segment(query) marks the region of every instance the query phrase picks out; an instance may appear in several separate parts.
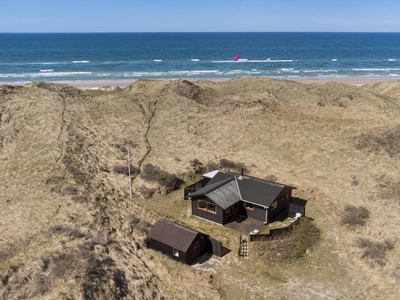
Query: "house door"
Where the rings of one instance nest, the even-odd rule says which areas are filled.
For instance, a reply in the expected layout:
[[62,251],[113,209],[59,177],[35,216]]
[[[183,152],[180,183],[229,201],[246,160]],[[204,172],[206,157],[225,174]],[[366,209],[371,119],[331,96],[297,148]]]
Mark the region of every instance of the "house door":
[[193,254],[194,256],[193,258],[195,259],[203,254],[202,251],[201,243],[199,242],[202,240],[198,240],[194,242]]
[[236,203],[232,206],[232,214],[234,217],[238,215],[239,211],[239,206],[238,202]]

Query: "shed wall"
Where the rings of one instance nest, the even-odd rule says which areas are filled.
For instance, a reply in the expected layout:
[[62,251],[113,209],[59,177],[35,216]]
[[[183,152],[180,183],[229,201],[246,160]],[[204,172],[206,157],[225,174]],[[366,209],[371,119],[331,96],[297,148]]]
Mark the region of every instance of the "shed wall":
[[171,257],[176,260],[186,263],[187,259],[187,256],[185,252],[179,251],[179,257],[174,256],[173,253],[173,248],[169,246],[157,241],[153,239],[150,239],[149,243],[149,247],[153,249],[161,252]]

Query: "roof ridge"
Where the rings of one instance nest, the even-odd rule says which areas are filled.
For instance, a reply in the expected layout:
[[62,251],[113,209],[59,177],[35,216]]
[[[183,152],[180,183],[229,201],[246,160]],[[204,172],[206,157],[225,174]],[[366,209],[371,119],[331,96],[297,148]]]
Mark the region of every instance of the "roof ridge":
[[210,193],[219,188],[223,186],[233,180],[233,177],[230,178],[228,178],[221,181],[216,182],[210,185],[206,185],[198,190],[192,193],[190,193],[189,192],[188,197],[191,197],[191,194],[193,194],[202,189],[206,188],[206,187],[208,188],[206,192],[203,193],[206,194]]
[[236,185],[239,195],[240,200],[243,201],[243,197],[242,199],[240,188],[238,184],[237,178],[238,177],[234,176]]

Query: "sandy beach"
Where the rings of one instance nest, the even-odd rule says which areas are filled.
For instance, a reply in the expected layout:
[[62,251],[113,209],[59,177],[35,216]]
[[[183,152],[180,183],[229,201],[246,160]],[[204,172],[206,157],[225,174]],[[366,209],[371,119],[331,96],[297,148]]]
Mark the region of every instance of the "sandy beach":
[[[318,78],[291,78],[289,79],[281,79],[284,80],[289,80],[299,82],[305,84],[325,84],[329,82],[334,82],[360,86],[367,84],[369,85],[381,82],[394,82],[400,80],[399,78],[328,78],[324,79]],[[85,90],[90,89],[97,89],[101,87],[112,86],[117,86],[121,88],[125,88],[137,80],[102,80],[98,81],[71,81],[53,82],[56,83],[63,84],[67,84],[77,88]],[[233,78],[220,79],[222,78],[209,78],[207,79],[215,82],[219,82],[226,81]],[[187,79],[190,81],[194,81],[196,80]]]

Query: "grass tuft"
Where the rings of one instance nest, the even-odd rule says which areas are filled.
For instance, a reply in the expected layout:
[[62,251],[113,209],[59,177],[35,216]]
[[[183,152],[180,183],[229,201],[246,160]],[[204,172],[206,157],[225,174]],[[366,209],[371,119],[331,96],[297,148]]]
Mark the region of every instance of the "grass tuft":
[[376,264],[382,266],[386,264],[386,258],[385,260],[386,253],[388,250],[392,250],[394,248],[394,244],[391,240],[387,239],[386,239],[382,242],[375,242],[368,240],[370,239],[363,238],[359,238],[357,241],[357,246],[362,249],[364,250],[361,258],[365,258],[369,260],[372,264]]
[[378,152],[383,150],[391,157],[393,157],[400,153],[400,124],[395,127],[390,129],[382,130],[374,132],[370,132],[361,134],[357,139],[356,148],[360,150],[366,150],[372,152]]
[[368,219],[370,214],[368,209],[366,207],[362,206],[357,207],[352,205],[346,205],[344,209],[344,211],[341,218],[341,224],[351,226],[352,228],[356,226],[361,226],[365,225],[366,221],[366,219]]

